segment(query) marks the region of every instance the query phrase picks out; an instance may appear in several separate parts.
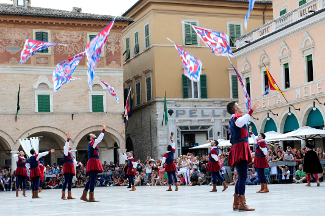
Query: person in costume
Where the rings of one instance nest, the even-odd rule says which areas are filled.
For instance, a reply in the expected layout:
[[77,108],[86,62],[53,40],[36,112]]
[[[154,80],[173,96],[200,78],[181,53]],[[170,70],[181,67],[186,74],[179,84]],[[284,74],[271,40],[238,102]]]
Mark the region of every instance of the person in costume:
[[131,183],[132,189],[128,191],[134,191],[136,190],[134,180],[134,176],[136,175],[137,161],[133,158],[133,154],[129,152],[127,157],[125,153],[124,154],[124,149],[122,153],[125,159],[126,160],[128,161],[127,165],[128,169],[127,167],[127,171],[126,175],[127,174],[129,178],[129,180]]
[[252,130],[252,126],[249,127],[250,133],[252,138],[256,144],[255,149],[254,164],[254,168],[255,168],[258,174],[258,178],[260,182],[261,188],[257,193],[265,193],[269,192],[269,191],[265,174],[265,168],[269,168],[269,164],[266,157],[268,151],[267,150],[267,146],[265,140],[265,135],[264,133],[260,133],[257,137],[253,134]]
[[[99,159],[99,152],[98,145],[102,140],[104,137],[105,130],[107,126],[103,122],[103,129],[101,133],[97,139],[96,135],[92,134],[92,133],[87,135],[87,140],[89,141],[88,148],[87,153],[88,151],[88,159],[89,159],[86,166],[86,171],[89,175],[89,179],[84,188],[83,193],[80,199],[87,202],[100,202],[94,198],[94,190],[97,177],[97,174],[103,172],[103,168],[101,163]],[[87,199],[88,189],[89,191],[89,199]]]
[[[73,175],[74,177],[76,175],[75,168],[76,170],[75,166],[78,165],[78,164],[75,159],[71,152],[71,147],[69,144],[69,143],[71,135],[68,131],[67,136],[67,142],[65,143],[64,150],[64,156],[63,154],[64,161],[63,170],[62,174],[64,175],[64,182],[62,186],[62,195],[61,199],[65,200],[68,199],[76,199],[74,198],[73,198],[71,193],[72,181]],[[65,193],[66,187],[68,183],[68,196],[66,199]]]
[[39,190],[39,185],[41,173],[39,165],[39,160],[40,158],[56,151],[53,149],[49,151],[37,154],[36,155],[36,151],[33,149],[31,149],[30,152],[31,156],[32,155],[29,159],[30,169],[30,178],[32,182],[32,191],[33,195],[32,198],[42,198],[38,196]]
[[16,154],[12,157],[14,157],[17,163],[17,167],[15,171],[16,181],[16,197],[19,197],[18,191],[21,183],[23,184],[23,196],[26,197],[26,180],[28,176],[27,172],[26,163],[28,163],[28,160],[24,157],[25,155],[24,151],[20,151],[19,154]]
[[229,130],[231,137],[231,141],[232,145],[231,149],[229,153],[228,161],[228,165],[232,167],[235,166],[238,174],[238,179],[235,186],[233,209],[236,210],[252,211],[256,209],[250,207],[246,204],[245,191],[245,186],[247,175],[248,168],[248,164],[252,162],[252,158],[248,138],[249,137],[247,125],[254,110],[256,110],[259,105],[259,102],[255,102],[254,106],[248,111],[249,112],[242,117],[242,110],[240,106],[234,101],[227,104],[227,112],[232,115],[232,116],[229,122]]
[[42,187],[44,183],[45,180],[44,175],[45,168],[43,164],[44,164],[43,161],[39,161],[40,172],[41,176],[40,177],[39,192],[42,192]]
[[208,162],[206,169],[207,171],[211,173],[213,188],[210,192],[217,192],[217,187],[216,189],[217,183],[217,178],[221,181],[223,186],[223,190],[221,191],[225,191],[228,187],[226,184],[224,177],[222,176],[220,172],[221,168],[218,157],[219,153],[218,144],[219,144],[217,140],[212,141],[210,140],[209,140],[206,142],[211,144],[211,149],[209,153]]
[[172,190],[171,186],[173,182],[173,178],[174,178],[175,186],[175,191],[178,191],[178,186],[176,172],[177,169],[175,164],[174,162],[175,144],[172,138],[172,135],[170,135],[170,139],[171,145],[168,145],[167,148],[167,152],[163,155],[162,164],[165,164],[165,172],[167,172],[168,180],[169,189],[165,191],[172,191]]
[[311,174],[313,175],[317,182],[317,186],[320,186],[318,175],[318,173],[322,173],[323,171],[323,170],[316,152],[312,150],[313,146],[309,144],[307,144],[306,147],[307,150],[305,154],[304,161],[304,172],[307,173],[307,182],[306,186],[311,186],[310,182],[311,180]]

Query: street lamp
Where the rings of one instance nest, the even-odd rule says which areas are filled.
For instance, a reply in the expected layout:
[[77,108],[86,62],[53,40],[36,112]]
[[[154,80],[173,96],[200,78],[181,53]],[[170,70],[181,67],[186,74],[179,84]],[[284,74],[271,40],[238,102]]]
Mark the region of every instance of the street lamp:
[[270,120],[269,113],[267,113],[267,121],[269,121]]

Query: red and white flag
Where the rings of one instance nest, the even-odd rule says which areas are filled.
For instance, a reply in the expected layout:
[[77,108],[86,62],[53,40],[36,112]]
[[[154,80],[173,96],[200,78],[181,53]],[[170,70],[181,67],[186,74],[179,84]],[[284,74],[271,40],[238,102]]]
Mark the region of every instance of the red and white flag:
[[131,87],[130,87],[126,102],[125,110],[124,117],[127,121],[128,120],[128,116],[130,111],[129,103],[131,90]]

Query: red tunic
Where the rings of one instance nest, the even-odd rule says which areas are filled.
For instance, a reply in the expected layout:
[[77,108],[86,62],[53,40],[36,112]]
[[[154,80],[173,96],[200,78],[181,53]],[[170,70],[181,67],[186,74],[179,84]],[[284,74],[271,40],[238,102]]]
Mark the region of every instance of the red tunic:
[[218,154],[215,148],[213,148],[210,150],[208,162],[206,169],[209,172],[218,172],[222,169],[221,168],[219,161],[216,161],[212,156],[212,154],[217,155],[218,155]]
[[267,146],[264,140],[259,140],[261,141],[258,141],[255,149],[254,166],[256,168],[268,168],[269,166],[269,164],[266,157],[263,152],[261,148],[267,148]]
[[40,177],[40,181],[44,181],[45,180],[44,177],[44,171],[45,167],[41,164],[39,165],[40,169],[41,176]]
[[133,158],[128,158],[128,164],[127,175],[135,176],[136,174],[136,170],[137,169],[133,168],[133,163],[131,162],[138,162]]
[[172,151],[170,151],[164,154],[163,157],[166,158],[165,167],[165,172],[172,172],[176,170],[177,169],[175,164],[174,161],[174,156],[175,150],[176,149],[172,148]]

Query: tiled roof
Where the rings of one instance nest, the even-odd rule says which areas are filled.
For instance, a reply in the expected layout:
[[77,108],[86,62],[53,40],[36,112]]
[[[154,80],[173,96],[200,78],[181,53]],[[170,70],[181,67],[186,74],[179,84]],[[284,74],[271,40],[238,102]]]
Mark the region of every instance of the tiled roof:
[[[111,20],[115,17],[114,16],[106,15],[102,15],[76,12],[61,10],[47,8],[33,7],[20,7],[14,6],[11,4],[0,4],[0,14],[13,15],[34,16],[50,17],[59,18],[69,18],[78,19],[107,20]],[[132,22],[134,21],[130,18],[122,17],[118,17],[117,16],[116,21]]]

